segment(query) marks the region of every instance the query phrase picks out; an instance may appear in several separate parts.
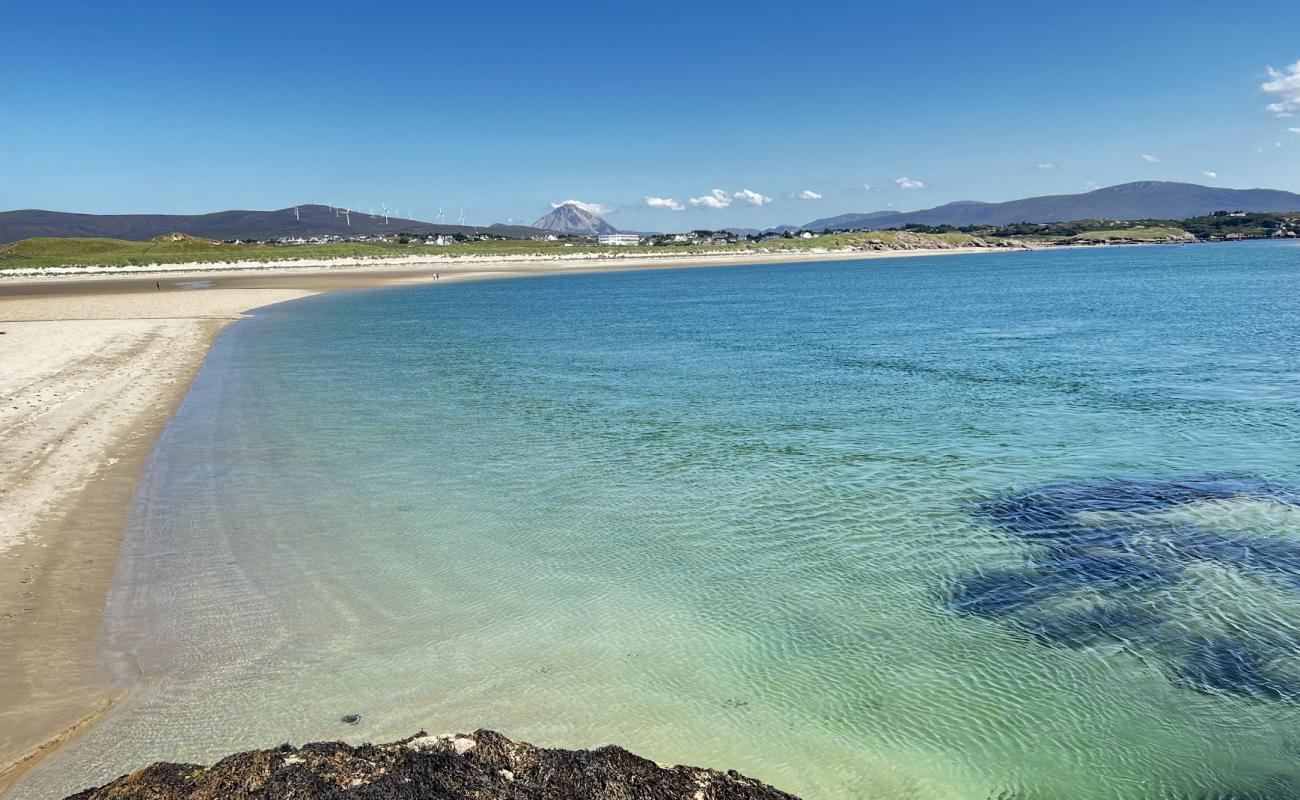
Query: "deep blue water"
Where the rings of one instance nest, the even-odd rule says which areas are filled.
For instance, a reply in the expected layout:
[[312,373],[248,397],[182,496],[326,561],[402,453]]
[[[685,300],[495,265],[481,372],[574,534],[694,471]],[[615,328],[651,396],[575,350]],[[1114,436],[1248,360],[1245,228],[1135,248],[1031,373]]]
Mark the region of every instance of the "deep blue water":
[[656,760],[735,768],[811,798],[1110,798],[1300,796],[1300,368],[1300,246],[1264,244],[1119,248],[567,276],[341,293],[269,308],[227,330],[153,455],[129,530],[105,639],[110,669],[135,690],[119,712],[31,774],[32,792],[74,788],[158,758],[201,761],[237,748],[322,738],[375,739],[488,726],[539,743],[580,747],[615,741]]

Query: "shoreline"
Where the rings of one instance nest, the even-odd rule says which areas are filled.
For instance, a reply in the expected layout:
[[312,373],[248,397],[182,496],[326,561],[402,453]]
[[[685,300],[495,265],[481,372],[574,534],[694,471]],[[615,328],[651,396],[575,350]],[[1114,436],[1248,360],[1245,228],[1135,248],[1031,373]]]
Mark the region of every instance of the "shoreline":
[[28,770],[111,711],[118,698],[103,677],[100,652],[101,616],[114,576],[118,553],[138,481],[156,440],[187,393],[218,335],[229,325],[259,308],[333,291],[434,283],[430,266],[437,266],[441,281],[457,281],[660,269],[1003,252],[1010,249],[954,248],[949,249],[749,256],[646,258],[576,262],[494,259],[445,267],[440,263],[305,266],[269,264],[225,270],[192,269],[194,265],[173,265],[158,274],[86,272],[0,280],[0,405],[1,493],[8,507],[0,521],[0,671],[10,677],[0,689],[0,795],[7,793]]
[[217,335],[246,309],[310,295],[309,291],[220,292],[197,303],[177,303],[171,292],[0,296],[0,397],[0,460],[4,465],[0,493],[5,501],[0,520],[0,670],[7,677],[0,689],[0,792],[6,791],[22,774],[109,710],[116,698],[101,674],[99,646],[104,609],[135,488],[156,439],[187,392]]
[[328,259],[289,259],[277,261],[179,262],[122,266],[18,267],[0,270],[0,288],[8,284],[92,278],[136,278],[179,275],[229,276],[243,274],[343,272],[378,275],[433,270],[454,275],[472,274],[481,278],[515,270],[548,274],[590,271],[618,271],[633,269],[843,260],[855,260],[952,254],[1013,252],[1048,248],[1029,245],[865,250],[832,250],[824,248],[784,251],[748,251],[665,254],[577,253],[569,255],[441,255],[434,253],[388,257],[348,257]]

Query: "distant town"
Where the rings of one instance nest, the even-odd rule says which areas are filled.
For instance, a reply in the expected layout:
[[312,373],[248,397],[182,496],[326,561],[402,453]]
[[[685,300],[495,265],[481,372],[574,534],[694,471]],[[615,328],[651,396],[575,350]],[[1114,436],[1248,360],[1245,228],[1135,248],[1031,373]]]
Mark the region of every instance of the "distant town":
[[807,230],[794,233],[766,233],[758,235],[741,235],[727,231],[698,230],[687,233],[667,234],[645,234],[621,233],[586,235],[553,233],[524,237],[487,233],[458,233],[421,236],[407,233],[379,234],[367,234],[351,236],[323,235],[306,237],[296,236],[284,236],[267,239],[222,239],[225,244],[265,244],[289,246],[348,243],[419,244],[438,246],[447,246],[492,241],[517,241],[522,238],[534,241],[558,242],[570,246],[651,246],[731,244],[796,238],[811,238],[815,235]]
[[[998,226],[978,225],[966,226],[909,224],[880,230],[930,234],[960,233],[992,238],[1027,238],[1045,244],[1114,243],[1160,239],[1194,239],[1200,241],[1233,241],[1251,239],[1300,237],[1300,212],[1292,214],[1233,211],[1220,211],[1209,215],[1185,220],[1086,220],[1046,223],[1020,223]],[[481,232],[422,235],[402,232],[388,234],[284,236],[262,239],[224,239],[225,244],[257,244],[287,246],[351,243],[445,246],[462,245],[478,242],[528,240],[549,242],[570,247],[615,247],[628,246],[657,247],[756,244],[867,232],[857,227],[814,231],[806,229],[753,232],[699,229],[683,233],[605,233],[599,234],[547,233],[524,237],[494,233],[488,228]]]

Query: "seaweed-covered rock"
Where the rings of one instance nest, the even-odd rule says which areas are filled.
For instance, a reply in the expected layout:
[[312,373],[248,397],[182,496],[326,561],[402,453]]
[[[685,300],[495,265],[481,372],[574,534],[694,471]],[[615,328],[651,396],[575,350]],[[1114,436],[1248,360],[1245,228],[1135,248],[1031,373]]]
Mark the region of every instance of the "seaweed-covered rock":
[[293,798],[297,800],[353,799],[464,800],[596,800],[793,800],[793,796],[732,771],[725,772],[686,766],[664,767],[615,746],[579,751],[539,748],[486,729],[469,734],[430,736],[424,733],[391,744],[351,746],[337,741],[238,753],[205,768],[197,765],[158,763],[97,788],[85,790],[68,800],[241,800]]

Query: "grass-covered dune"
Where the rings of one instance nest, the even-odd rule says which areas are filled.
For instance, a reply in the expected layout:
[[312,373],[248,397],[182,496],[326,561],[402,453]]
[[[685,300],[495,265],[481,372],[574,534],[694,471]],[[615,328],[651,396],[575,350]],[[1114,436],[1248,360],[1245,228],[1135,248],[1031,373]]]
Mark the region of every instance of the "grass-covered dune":
[[124,266],[172,263],[258,261],[355,257],[379,257],[407,254],[408,248],[402,245],[377,243],[347,243],[316,245],[286,246],[251,244],[229,244],[185,236],[173,235],[140,242],[106,238],[34,238],[0,246],[0,269],[70,266]]
[[1096,242],[1128,241],[1147,242],[1182,241],[1190,241],[1196,239],[1193,235],[1179,228],[1160,226],[1154,227],[1140,227],[1085,231],[1069,238],[1068,241],[1081,243]]
[[874,249],[945,249],[959,247],[1003,246],[1005,242],[990,241],[972,234],[957,232],[929,233],[900,230],[868,230],[840,233],[826,234],[809,239],[773,240],[765,242],[759,246],[783,248]]
[[939,249],[967,246],[995,246],[973,235],[957,233],[928,234],[903,231],[868,231],[740,244],[612,247],[572,246],[564,243],[530,240],[490,240],[444,246],[394,242],[309,244],[305,245],[231,244],[174,234],[140,242],[106,238],[33,238],[0,246],[0,269],[41,268],[72,266],[126,267],[178,263],[272,262],[353,258],[385,258],[409,256],[481,256],[485,257],[530,256],[545,258],[568,256],[665,256],[705,254],[806,252],[812,250],[846,250]]

